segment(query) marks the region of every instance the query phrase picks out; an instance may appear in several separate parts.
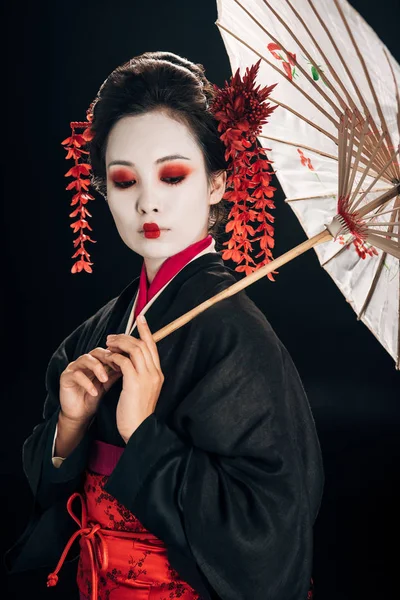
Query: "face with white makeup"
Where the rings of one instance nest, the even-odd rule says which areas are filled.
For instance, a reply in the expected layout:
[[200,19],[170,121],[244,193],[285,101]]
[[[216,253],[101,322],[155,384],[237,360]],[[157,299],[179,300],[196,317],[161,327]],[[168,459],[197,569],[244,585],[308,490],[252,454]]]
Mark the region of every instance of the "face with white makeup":
[[[143,114],[124,117],[117,121],[109,133],[105,157],[107,173],[107,200],[120,236],[127,246],[144,258],[147,274],[150,282],[164,260],[207,236],[210,206],[219,202],[225,191],[226,171],[216,174],[210,183],[207,174],[203,152],[188,126],[159,110]],[[147,223],[156,223],[161,231],[159,237],[146,237],[142,226]]]

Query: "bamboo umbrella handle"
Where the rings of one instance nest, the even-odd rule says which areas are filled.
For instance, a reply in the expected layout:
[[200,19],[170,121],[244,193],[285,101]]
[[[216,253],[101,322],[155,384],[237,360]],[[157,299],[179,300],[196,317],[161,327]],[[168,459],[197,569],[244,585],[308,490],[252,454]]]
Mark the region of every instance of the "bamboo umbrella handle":
[[311,248],[319,244],[331,240],[333,236],[327,229],[323,231],[290,250],[278,258],[250,274],[221,292],[203,302],[196,307],[185,313],[153,334],[153,338],[156,343],[187,323],[199,314],[218,302],[228,297],[232,296],[281,266],[289,262],[296,257],[302,254]]

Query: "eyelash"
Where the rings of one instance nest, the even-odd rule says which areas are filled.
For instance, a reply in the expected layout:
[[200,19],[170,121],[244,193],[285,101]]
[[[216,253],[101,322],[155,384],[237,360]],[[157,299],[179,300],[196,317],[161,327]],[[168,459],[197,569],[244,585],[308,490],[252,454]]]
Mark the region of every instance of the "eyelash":
[[[122,189],[126,189],[131,186],[133,179],[132,181],[122,182],[118,182],[114,181],[113,183],[115,187]],[[168,185],[177,185],[181,183],[185,178],[186,177],[181,176],[179,177],[164,178],[164,180],[177,180],[179,181],[169,182]]]

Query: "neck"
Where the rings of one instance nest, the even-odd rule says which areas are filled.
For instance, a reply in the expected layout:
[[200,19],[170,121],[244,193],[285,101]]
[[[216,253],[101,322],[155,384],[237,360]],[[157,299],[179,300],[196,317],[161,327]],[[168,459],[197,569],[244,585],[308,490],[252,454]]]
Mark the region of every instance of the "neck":
[[[148,282],[149,286],[153,281],[157,273],[163,264],[169,257],[159,258],[154,258],[144,257],[144,263]],[[207,229],[204,230],[199,236],[184,249],[179,252],[174,256],[184,252],[190,246],[202,240],[208,236]]]
[[145,256],[144,261],[148,283],[151,284],[160,268],[167,258],[168,257],[162,258],[146,258]]

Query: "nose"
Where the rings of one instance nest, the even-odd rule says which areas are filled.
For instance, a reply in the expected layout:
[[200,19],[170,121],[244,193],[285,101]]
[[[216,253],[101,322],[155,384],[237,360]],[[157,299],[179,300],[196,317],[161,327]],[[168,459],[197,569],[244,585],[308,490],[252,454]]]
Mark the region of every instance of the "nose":
[[147,186],[142,189],[140,194],[137,200],[137,209],[140,215],[147,214],[158,213],[160,209],[160,204],[154,192],[150,189],[151,188]]

